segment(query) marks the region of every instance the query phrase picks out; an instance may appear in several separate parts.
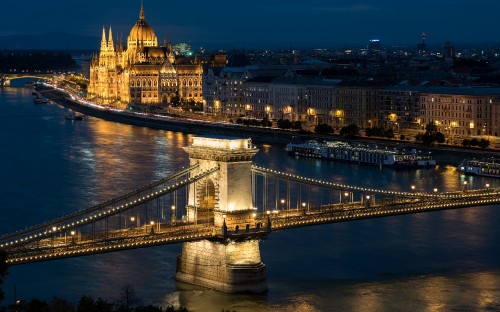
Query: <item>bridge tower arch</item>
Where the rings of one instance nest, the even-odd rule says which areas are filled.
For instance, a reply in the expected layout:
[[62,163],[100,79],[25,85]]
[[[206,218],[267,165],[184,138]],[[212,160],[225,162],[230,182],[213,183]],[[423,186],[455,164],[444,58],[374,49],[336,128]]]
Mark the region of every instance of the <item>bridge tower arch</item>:
[[235,239],[226,236],[227,230],[241,229],[243,231],[254,225],[253,214],[255,212],[252,199],[252,157],[259,151],[252,144],[250,139],[244,139],[224,137],[194,137],[191,145],[183,148],[189,154],[191,165],[200,164],[192,175],[217,167],[220,169],[195,184],[189,186],[187,210],[189,219],[199,217],[203,220],[203,208],[212,209],[213,223],[222,238],[193,242],[183,243],[182,251],[177,260],[176,280],[215,289],[223,292],[236,293],[246,292],[253,293],[259,293],[267,291],[267,284],[265,276],[265,266],[260,259],[259,240],[255,238]]

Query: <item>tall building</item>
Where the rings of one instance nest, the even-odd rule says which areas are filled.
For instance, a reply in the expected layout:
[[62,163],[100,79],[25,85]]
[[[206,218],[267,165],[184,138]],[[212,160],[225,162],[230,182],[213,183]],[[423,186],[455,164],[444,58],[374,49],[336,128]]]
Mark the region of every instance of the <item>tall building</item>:
[[425,32],[421,34],[422,42],[417,45],[417,51],[420,53],[425,53],[427,51],[426,40],[426,34]]
[[452,43],[448,41],[446,41],[443,45],[443,57],[448,61],[452,61],[455,57],[455,51],[454,47]]
[[370,55],[379,54],[381,51],[381,44],[380,39],[374,38],[376,39],[370,39],[368,47],[368,52]]
[[185,100],[202,101],[202,76],[203,70],[201,64],[195,59],[175,57],[171,42],[165,42],[160,46],[157,38],[153,29],[145,19],[144,9],[142,4],[139,19],[132,28],[127,40],[127,48],[123,47],[121,40],[115,45],[110,27],[107,38],[105,29],[103,29],[100,52],[92,58],[90,69],[90,83],[88,89],[88,98],[93,101],[107,105],[116,106],[129,103],[148,104],[170,103],[175,96]]

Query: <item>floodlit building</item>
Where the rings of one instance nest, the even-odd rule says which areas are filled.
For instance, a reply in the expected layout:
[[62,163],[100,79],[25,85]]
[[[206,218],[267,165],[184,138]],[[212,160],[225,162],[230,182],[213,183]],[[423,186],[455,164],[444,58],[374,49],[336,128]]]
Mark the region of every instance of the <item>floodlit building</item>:
[[202,76],[203,70],[201,64],[194,59],[176,57],[170,42],[165,42],[160,46],[156,35],[153,29],[145,19],[144,9],[141,4],[140,17],[131,30],[127,40],[127,46],[123,47],[121,40],[114,44],[111,27],[107,38],[103,27],[100,53],[92,58],[90,69],[90,83],[88,89],[88,98],[93,101],[107,105],[119,105],[119,103],[154,104],[165,103],[170,103],[174,97],[186,100],[202,101]]

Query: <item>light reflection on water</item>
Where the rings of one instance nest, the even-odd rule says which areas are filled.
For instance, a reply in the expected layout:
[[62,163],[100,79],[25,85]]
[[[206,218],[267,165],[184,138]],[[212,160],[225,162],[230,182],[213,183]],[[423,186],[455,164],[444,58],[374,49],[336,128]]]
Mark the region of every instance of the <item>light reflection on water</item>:
[[[174,283],[176,258],[180,251],[180,245],[165,246],[11,267],[4,286],[7,300],[12,300],[13,285],[17,287],[18,297],[50,299],[54,294],[75,301],[85,294],[118,301],[123,285],[132,285],[144,303],[180,304],[194,311],[220,311],[224,308],[239,311],[435,311],[462,310],[499,310],[500,249],[500,213],[497,207],[489,206],[318,226],[274,233],[261,243],[261,255],[267,271],[269,294],[256,296],[225,294],[209,290],[202,290]],[[190,136],[179,133],[138,128],[89,118],[82,122],[69,122],[64,119],[65,109],[52,105],[33,106],[29,90],[7,88],[0,91],[0,136],[10,139],[3,142],[5,152],[0,154],[0,196],[0,232],[10,232],[79,209],[93,205],[169,174],[188,164],[187,154],[181,148],[189,143]],[[500,187],[499,180],[460,175],[453,166],[441,166],[435,170],[401,170],[289,157],[285,153],[283,145],[260,145],[254,161],[269,168],[330,181],[376,188],[409,191],[412,184],[419,191],[431,191],[435,186],[441,191],[461,190],[465,179],[470,187],[477,187],[490,183],[492,187]]]

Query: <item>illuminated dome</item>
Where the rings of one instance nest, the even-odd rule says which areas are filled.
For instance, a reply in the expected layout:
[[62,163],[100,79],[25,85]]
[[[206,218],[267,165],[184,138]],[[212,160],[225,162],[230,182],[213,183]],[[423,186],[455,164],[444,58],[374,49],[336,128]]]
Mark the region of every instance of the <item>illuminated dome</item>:
[[128,39],[128,48],[136,48],[140,46],[147,47],[153,47],[158,46],[158,40],[156,36],[152,27],[145,21],[144,16],[144,11],[142,3],[141,5],[140,18],[134,26],[130,32]]

